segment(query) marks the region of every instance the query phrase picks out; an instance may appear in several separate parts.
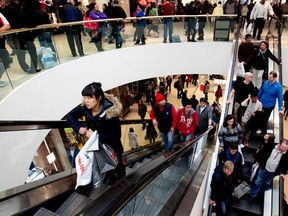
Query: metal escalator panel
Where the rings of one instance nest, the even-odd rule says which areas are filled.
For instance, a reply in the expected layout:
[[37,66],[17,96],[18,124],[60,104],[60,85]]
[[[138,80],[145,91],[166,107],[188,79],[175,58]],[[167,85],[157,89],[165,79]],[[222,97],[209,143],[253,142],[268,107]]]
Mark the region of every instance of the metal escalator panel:
[[[198,160],[201,163],[209,148],[214,147],[211,142],[207,142],[208,132],[207,132],[192,143],[180,143],[176,144],[172,152],[166,152],[155,159],[147,162],[145,165],[139,168],[130,175],[113,186],[94,200],[82,211],[78,215],[155,215],[160,214],[163,209],[166,208],[166,205],[173,206],[173,212],[178,207],[187,189],[187,182],[191,184],[191,179],[187,181],[187,175],[191,175],[191,170],[196,173],[195,167],[199,166]],[[175,194],[178,196],[172,201],[174,205],[166,204],[171,202],[171,198],[175,198]],[[183,184],[186,188],[183,190]],[[108,197],[112,195],[113,199]],[[179,191],[182,191],[181,195]]]
[[189,169],[189,157],[191,157],[191,151],[181,157],[174,163],[169,167],[167,168],[151,182],[136,195],[119,213],[118,215],[134,215],[132,214],[141,215],[157,215],[165,205],[168,200],[172,195],[181,181],[184,176]]

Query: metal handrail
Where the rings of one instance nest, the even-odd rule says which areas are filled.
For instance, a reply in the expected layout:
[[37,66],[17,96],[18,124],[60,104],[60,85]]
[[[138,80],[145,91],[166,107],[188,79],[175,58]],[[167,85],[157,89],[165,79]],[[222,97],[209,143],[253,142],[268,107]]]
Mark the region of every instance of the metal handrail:
[[1,32],[0,35],[7,35],[11,34],[24,32],[29,31],[41,30],[46,29],[56,28],[68,26],[77,25],[83,25],[87,23],[109,22],[114,21],[125,21],[125,22],[129,21],[147,19],[153,19],[158,18],[162,19],[167,18],[183,18],[196,17],[194,18],[204,17],[211,18],[209,17],[226,18],[234,18],[238,16],[232,14],[228,15],[220,15],[222,16],[216,15],[218,16],[208,14],[206,15],[182,15],[162,16],[152,16],[136,17],[118,18],[101,19],[97,20],[89,20],[73,22],[59,23],[48,24],[38,25],[37,27],[31,28],[25,28],[13,29]]

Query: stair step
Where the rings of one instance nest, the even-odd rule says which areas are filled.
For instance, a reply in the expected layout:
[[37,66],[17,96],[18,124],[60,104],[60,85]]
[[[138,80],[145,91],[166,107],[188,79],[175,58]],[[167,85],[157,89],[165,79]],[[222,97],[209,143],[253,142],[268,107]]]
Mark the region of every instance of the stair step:
[[250,201],[249,200],[250,195],[249,194],[245,194],[244,196],[239,199],[233,197],[231,201],[230,207],[233,212],[233,209],[246,214],[243,215],[263,215],[263,205],[264,201],[262,197],[262,200],[261,198]]
[[70,196],[60,207],[55,213],[62,215],[60,216],[65,216],[65,215],[69,216],[77,214],[83,207],[87,206],[87,204],[91,202],[91,201],[92,200],[87,197],[82,195],[75,192],[73,192]]
[[143,165],[153,160],[149,158],[144,158],[144,160],[142,162]]
[[142,166],[143,164],[139,162],[137,162],[133,165],[133,169],[136,169]]
[[255,161],[254,154],[250,152],[245,151],[241,152],[243,153],[243,158],[244,156],[245,164],[247,162],[251,164],[253,164]]
[[59,214],[57,214],[49,210],[42,207],[32,216],[59,216]]

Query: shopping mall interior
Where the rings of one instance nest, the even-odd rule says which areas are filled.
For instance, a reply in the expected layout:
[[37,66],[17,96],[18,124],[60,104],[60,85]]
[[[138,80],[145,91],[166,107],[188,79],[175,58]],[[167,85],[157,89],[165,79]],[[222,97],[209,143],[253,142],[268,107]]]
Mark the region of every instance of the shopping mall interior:
[[[236,16],[213,17],[209,16],[204,30],[205,34],[204,39],[195,43],[187,42],[187,35],[184,17],[174,15],[173,35],[179,35],[180,43],[163,43],[163,23],[159,24],[159,32],[145,32],[146,45],[135,45],[133,19],[129,17],[124,21],[125,25],[120,34],[123,39],[122,49],[115,49],[115,43],[108,43],[109,37],[103,34],[102,43],[104,51],[99,52],[87,33],[81,32],[84,56],[73,56],[70,51],[65,33],[65,24],[54,24],[37,27],[37,31],[49,32],[52,36],[52,43],[55,49],[53,66],[45,66],[41,60],[43,56],[39,40],[35,38],[34,43],[38,52],[38,67],[41,71],[34,73],[26,73],[20,66],[17,52],[24,54],[27,63],[32,61],[27,50],[12,50],[10,46],[6,46],[12,61],[0,79],[8,84],[0,89],[0,125],[1,154],[0,207],[0,215],[210,215],[214,211],[208,202],[210,194],[210,183],[217,160],[219,143],[217,133],[226,115],[232,113],[233,103],[227,104],[233,83],[236,78],[238,61],[237,54],[238,49],[248,30],[236,24],[231,32],[229,21]],[[101,82],[103,90],[116,96],[121,102],[123,109],[120,115],[121,125],[121,140],[124,148],[123,161],[126,168],[126,177],[112,185],[103,184],[96,188],[91,185],[75,190],[76,180],[76,170],[71,165],[67,153],[71,144],[75,144],[81,149],[88,138],[76,134],[66,121],[66,115],[74,108],[82,103],[81,90],[91,82]],[[220,85],[224,95],[219,100],[221,112],[219,123],[214,125],[212,137],[209,130],[188,142],[180,143],[175,134],[175,144],[172,152],[165,152],[159,132],[155,142],[151,143],[145,138],[146,131],[138,114],[138,100],[142,99],[146,103],[145,89],[147,81],[154,80],[156,93],[161,77],[173,76],[171,92],[167,91],[167,102],[173,104],[177,111],[182,106],[181,99],[177,99],[177,90],[172,86],[182,74],[188,76],[198,73],[199,77],[196,85],[190,84],[184,87],[190,99],[194,94],[198,100],[204,96],[203,85],[207,80],[211,84],[208,99],[210,105],[214,104],[216,88]],[[240,199],[233,198],[228,215],[285,215],[287,208],[283,194],[283,179],[276,177],[273,181],[273,187],[266,192],[262,198],[250,204],[246,194]],[[270,59],[266,71],[276,71],[279,75],[278,81],[282,84],[284,93],[288,85],[288,61],[288,40],[287,27],[282,27],[288,19],[284,15],[283,19],[267,20],[262,36],[262,40],[252,39],[256,47],[263,40],[267,41],[270,50],[277,57],[283,59],[280,67]],[[269,119],[268,130],[276,135],[275,143],[288,136],[288,123],[283,116],[278,114],[278,104]],[[259,135],[251,139],[251,148],[242,151],[246,162],[243,166],[244,179],[249,179],[250,168],[254,161],[252,145],[259,145]],[[128,130],[133,126],[140,146],[134,149],[129,145]],[[7,37],[31,31],[36,29],[21,29],[6,33]],[[150,120],[151,104],[147,102],[146,125]],[[53,171],[53,175],[44,174],[46,168]],[[70,25],[83,24],[79,22]],[[46,49],[52,46],[48,43]]]

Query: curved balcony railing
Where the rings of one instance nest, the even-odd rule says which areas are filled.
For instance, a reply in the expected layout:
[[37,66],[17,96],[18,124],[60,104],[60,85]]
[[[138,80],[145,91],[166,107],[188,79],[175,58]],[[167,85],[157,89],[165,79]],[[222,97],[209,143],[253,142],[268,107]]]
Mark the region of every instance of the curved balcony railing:
[[[66,28],[77,25],[83,28],[81,35],[84,57],[90,55],[98,53],[97,46],[91,39],[88,33],[83,26],[86,23],[96,22],[106,23],[102,29],[102,48],[106,51],[110,51],[116,49],[114,39],[109,43],[111,31],[108,24],[112,21],[118,20],[123,21],[122,28],[120,34],[123,40],[122,48],[133,47],[135,42],[134,38],[135,28],[132,23],[138,20],[146,20],[145,36],[147,45],[154,44],[158,44],[163,42],[163,20],[168,16],[156,16],[152,17],[143,17],[139,18],[131,17],[124,19],[112,19],[53,24],[43,25],[33,28],[14,29],[1,33],[0,36],[6,36],[6,50],[1,49],[4,52],[8,51],[9,56],[1,55],[0,68],[1,79],[0,84],[0,100],[4,99],[11,91],[36,75],[48,69],[67,62],[72,61],[80,57],[76,47],[76,53],[71,53],[65,33]],[[170,16],[174,19],[173,26],[173,35],[178,35],[182,43],[187,41],[187,19],[194,17],[198,19],[202,17],[208,18],[203,30],[205,35],[202,41],[233,41],[235,36],[233,32],[229,31],[230,25],[230,20],[234,22],[236,15],[226,15],[220,16],[202,15],[192,16],[180,15]],[[152,20],[157,20],[158,24],[152,25]],[[196,34],[196,41],[199,36]],[[44,47],[49,49],[42,49]]]

